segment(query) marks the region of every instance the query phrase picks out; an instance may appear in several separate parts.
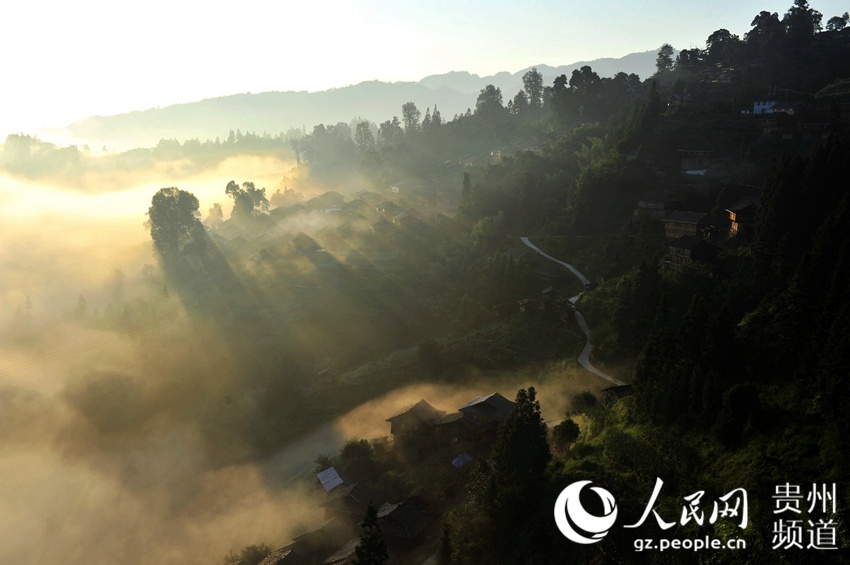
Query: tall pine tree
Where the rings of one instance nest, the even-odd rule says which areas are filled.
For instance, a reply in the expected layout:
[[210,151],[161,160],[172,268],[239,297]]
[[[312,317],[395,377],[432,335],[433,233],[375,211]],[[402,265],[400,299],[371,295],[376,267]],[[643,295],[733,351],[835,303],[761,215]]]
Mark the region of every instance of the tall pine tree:
[[387,565],[388,561],[388,554],[386,544],[382,536],[381,530],[377,518],[377,508],[370,501],[364,519],[361,523],[361,527],[363,531],[360,536],[360,542],[355,550],[355,565]]

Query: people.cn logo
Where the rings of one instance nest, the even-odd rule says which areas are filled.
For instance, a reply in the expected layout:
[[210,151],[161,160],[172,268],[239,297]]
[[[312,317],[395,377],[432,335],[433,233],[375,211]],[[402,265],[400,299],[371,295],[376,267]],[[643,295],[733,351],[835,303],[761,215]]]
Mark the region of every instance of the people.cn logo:
[[602,504],[603,515],[597,516],[589,513],[583,506],[580,499],[580,494],[585,487],[592,483],[586,480],[573,483],[564,489],[557,498],[554,510],[555,521],[560,531],[571,541],[582,544],[590,544],[597,543],[602,540],[615,523],[617,516],[617,509],[616,502],[612,494],[603,488],[591,485],[590,490],[597,494]]

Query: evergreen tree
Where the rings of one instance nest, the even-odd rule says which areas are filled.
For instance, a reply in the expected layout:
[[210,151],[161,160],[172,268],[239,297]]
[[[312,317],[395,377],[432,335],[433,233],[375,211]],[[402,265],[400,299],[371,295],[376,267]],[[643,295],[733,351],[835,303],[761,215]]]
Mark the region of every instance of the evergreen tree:
[[512,113],[520,116],[525,115],[528,111],[529,107],[529,103],[527,94],[523,91],[519,91],[516,95],[511,102],[511,106],[510,108]]
[[542,109],[543,97],[543,76],[535,67],[524,74],[522,78],[525,92],[530,110],[533,112],[537,112]]
[[516,406],[500,427],[498,438],[493,450],[493,460],[495,464],[497,479],[505,489],[526,492],[538,488],[546,468],[552,457],[547,440],[548,431],[542,418],[534,387],[519,390],[516,397]]
[[379,524],[377,518],[377,508],[370,501],[364,519],[361,523],[361,528],[363,531],[360,536],[360,542],[355,550],[355,565],[386,565],[388,562],[388,554],[386,544],[382,536]]
[[404,124],[404,131],[409,134],[412,132],[417,131],[419,127],[419,120],[421,113],[416,106],[414,102],[408,102],[402,105],[402,120]]
[[374,136],[371,129],[371,124],[367,121],[357,123],[355,130],[355,144],[360,152],[365,152],[374,149],[375,143]]
[[435,129],[440,127],[442,124],[442,118],[440,112],[435,104],[434,109],[432,115],[431,124]]
[[656,62],[656,66],[659,73],[672,70],[674,62],[673,56],[674,54],[674,48],[669,44],[665,43],[658,52]]
[[671,398],[678,382],[675,364],[679,356],[680,349],[677,337],[670,326],[668,305],[666,295],[662,295],[657,309],[654,323],[647,342],[640,355],[635,370],[634,382],[636,406],[640,415],[656,422],[667,420],[673,408]]
[[463,180],[459,206],[459,210],[462,214],[471,215],[473,211],[473,193],[471,179],[469,173],[465,172],[463,174]]
[[822,29],[822,14],[810,7],[807,0],[794,0],[793,5],[783,17],[782,22],[785,26],[788,35],[792,40],[804,40],[810,38],[816,33]]

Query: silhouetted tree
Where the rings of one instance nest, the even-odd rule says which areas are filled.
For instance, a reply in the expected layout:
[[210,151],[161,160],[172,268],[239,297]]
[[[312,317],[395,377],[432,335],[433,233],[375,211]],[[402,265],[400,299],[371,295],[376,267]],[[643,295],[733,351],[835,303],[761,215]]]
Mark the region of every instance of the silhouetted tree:
[[706,62],[710,64],[715,64],[721,62],[727,62],[733,57],[736,50],[740,43],[740,39],[735,35],[725,29],[719,29],[711,34],[706,40]]
[[380,527],[377,518],[377,508],[370,502],[368,505],[366,514],[360,525],[363,531],[360,535],[360,542],[355,550],[355,565],[386,565],[389,559],[386,544],[382,536]]
[[207,216],[204,221],[208,226],[215,227],[223,221],[223,211],[221,205],[218,203],[214,203],[212,207],[209,208]]
[[792,7],[787,11],[782,20],[782,22],[790,39],[793,40],[802,41],[810,38],[822,28],[822,14],[810,7],[807,0],[794,0]]
[[510,490],[517,490],[523,492],[534,489],[544,475],[546,467],[551,459],[551,455],[547,441],[547,428],[541,417],[540,405],[536,398],[536,390],[532,387],[517,391],[516,406],[499,428],[499,435],[492,454],[498,481]]
[[459,210],[461,213],[468,214],[472,214],[474,205],[473,198],[473,192],[471,180],[469,173],[464,172],[463,177],[461,193],[460,197]]
[[503,105],[502,94],[500,89],[490,84],[480,91],[476,104],[475,116],[481,119],[484,123],[491,124],[497,123],[505,114],[505,109]]
[[439,128],[442,124],[442,118],[440,112],[435,104],[434,109],[432,116],[432,127]]
[[846,12],[841,16],[835,16],[829,19],[826,25],[826,31],[839,31],[844,29],[850,21],[850,13]]
[[241,188],[232,180],[226,185],[226,194],[234,199],[234,206],[231,215],[232,218],[245,219],[262,213],[268,210],[269,203],[265,195],[265,188],[257,189],[253,182],[244,181]]
[[656,67],[658,72],[663,72],[672,70],[674,61],[673,57],[674,53],[673,47],[669,44],[666,43],[659,49],[656,60]]
[[402,120],[404,125],[404,129],[407,134],[418,130],[421,113],[416,106],[414,102],[407,102],[402,107]]
[[174,187],[160,189],[153,197],[146,223],[157,250],[163,258],[172,258],[191,251],[200,253],[204,249],[206,232],[198,218],[199,202],[193,194]]
[[355,130],[355,144],[360,152],[365,152],[369,150],[374,149],[375,143],[374,137],[371,130],[370,122],[364,121],[358,123]]
[[518,91],[518,92],[510,103],[510,110],[512,114],[523,116],[528,112],[529,108],[528,95],[523,91]]
[[403,132],[400,121],[397,116],[394,116],[392,120],[388,120],[380,124],[378,132],[378,141],[380,146],[383,147],[394,144],[402,138]]
[[522,78],[524,87],[524,91],[527,96],[529,108],[532,112],[536,112],[542,109],[543,81],[543,76],[535,67],[525,73]]
[[595,91],[596,87],[601,83],[601,80],[597,73],[593,71],[591,67],[586,65],[578,69],[574,69],[569,82],[570,87],[578,91],[587,93]]
[[571,418],[567,418],[553,428],[552,437],[554,446],[558,451],[562,453],[566,452],[573,443],[578,439],[580,432],[579,426]]
[[752,29],[744,35],[744,41],[748,44],[754,55],[758,55],[762,52],[768,53],[770,50],[776,48],[784,35],[785,29],[777,13],[773,13],[766,11],[762,11],[752,20],[751,25]]
[[571,413],[576,414],[586,414],[596,407],[598,401],[596,396],[592,393],[588,391],[584,391],[575,395],[572,400],[571,407]]

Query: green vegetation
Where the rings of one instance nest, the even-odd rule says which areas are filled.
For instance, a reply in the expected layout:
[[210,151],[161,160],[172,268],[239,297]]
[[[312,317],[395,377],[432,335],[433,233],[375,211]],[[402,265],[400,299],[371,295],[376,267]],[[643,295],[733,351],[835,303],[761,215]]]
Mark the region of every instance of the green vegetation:
[[[676,51],[666,43],[658,53],[656,74],[646,80],[624,73],[602,78],[587,65],[546,85],[536,68],[526,72],[515,95],[487,84],[467,112],[444,119],[436,105],[422,111],[410,100],[380,124],[358,119],[275,136],[233,133],[224,142],[163,140],[156,148],[96,157],[86,149],[55,147],[25,136],[10,136],[2,148],[0,166],[27,179],[61,175],[79,184],[95,168],[139,170],[165,163],[203,169],[239,154],[296,159],[298,178],[271,196],[252,181],[221,183],[221,195],[234,203],[229,218],[217,203],[202,223],[196,196],[173,186],[153,194],[147,224],[159,265],[146,265],[135,287],[117,270],[108,284],[109,303],[101,314],[86,296],[69,293],[66,321],[82,329],[135,334],[169,316],[186,319],[146,341],[138,363],[140,374],[166,376],[152,385],[112,371],[88,375],[62,391],[63,399],[96,432],[112,438],[161,417],[192,424],[216,468],[266,458],[364,402],[414,382],[474,387],[482,376],[510,370],[532,381],[555,364],[574,361],[586,340],[572,313],[577,306],[593,329],[593,360],[633,386],[574,394],[561,422],[547,427],[535,387],[519,389],[513,411],[487,441],[423,439],[373,442],[352,437],[337,455],[316,461],[373,486],[398,501],[417,496],[441,513],[437,531],[410,551],[439,556],[440,563],[684,563],[841,562],[842,553],[775,550],[772,489],[781,484],[836,483],[840,511],[833,517],[838,547],[848,549],[845,504],[848,500],[850,291],[850,140],[846,107],[850,66],[847,14],[827,21],[804,0],[796,0],[784,16],[761,11],[743,39],[721,28],[706,38],[706,47]],[[749,527],[744,531],[730,518],[674,525],[673,538],[746,539],[748,552],[636,554],[633,540],[659,537],[659,524],[651,520],[628,532],[619,525],[637,522],[659,478],[664,484],[654,507],[669,523],[682,515],[683,497],[702,490],[708,502],[742,487],[750,494]],[[619,526],[597,544],[577,546],[560,534],[552,520],[552,504],[567,484],[590,480],[616,495]],[[387,563],[376,508],[368,506],[357,563]],[[702,216],[686,249],[662,220],[672,209]],[[519,242],[520,235],[582,271],[591,281],[587,286]],[[227,555],[226,563],[257,563],[272,551],[264,544]],[[751,222],[729,218],[748,197],[756,209]],[[449,464],[462,448],[475,462],[460,470]],[[754,101],[780,104],[772,114],[752,114]],[[19,319],[32,316],[29,296]]]
[[374,505],[370,503],[367,508],[367,512],[361,524],[362,532],[360,536],[360,542],[355,551],[356,557],[354,561],[354,565],[386,565],[388,562],[388,555],[386,545],[382,537],[380,527],[377,520],[377,509]]
[[[847,264],[848,163],[850,152],[846,120],[837,120],[816,140],[797,133],[781,141],[759,131],[757,119],[738,111],[752,100],[764,78],[745,61],[757,52],[773,83],[823,92],[818,98],[838,100],[847,76],[847,41],[820,32],[820,14],[798,1],[783,18],[762,12],[743,41],[723,29],[709,36],[704,50],[659,53],[659,74],[616,111],[604,101],[614,84],[583,70],[545,90],[540,112],[529,119],[530,93],[520,91],[503,113],[501,91],[483,89],[474,113],[443,124],[443,150],[465,130],[502,148],[531,134],[542,147],[533,151],[505,151],[487,166],[465,168],[456,220],[471,232],[471,252],[498,257],[510,247],[501,234],[535,234],[535,241],[557,257],[567,258],[602,284],[584,293],[580,306],[594,329],[595,357],[627,369],[635,394],[613,403],[587,393],[574,397],[571,410],[548,439],[556,455],[551,462],[532,392],[520,391],[514,416],[503,424],[489,460],[478,462],[447,512],[438,552],[443,563],[633,562],[667,563],[667,555],[634,552],[633,536],[618,530],[593,547],[571,546],[551,524],[551,505],[559,490],[575,480],[589,479],[615,493],[626,524],[637,522],[657,478],[665,483],[655,507],[668,520],[677,520],[685,495],[703,489],[710,500],[741,487],[748,490],[750,527],[744,531],[730,520],[676,527],[676,537],[744,538],[750,549],[745,553],[723,551],[712,557],[676,554],[675,563],[799,561],[841,562],[834,552],[787,552],[776,546],[771,496],[777,484],[837,483],[839,501],[847,499],[848,418],[841,407],[848,396],[847,316],[850,282]],[[720,250],[714,262],[675,268],[664,260],[668,252],[659,221],[631,218],[637,199],[652,190],[690,194],[688,206],[707,211],[714,228],[705,234]],[[424,340],[419,350],[422,363],[437,373],[464,360],[484,368],[514,363],[533,363],[543,348],[528,356],[495,337],[475,338],[486,327],[504,331],[519,318],[499,320],[488,327],[481,318],[464,316],[451,327],[474,344],[475,357],[458,356],[450,338]],[[761,196],[753,237],[725,238],[725,211],[747,189]],[[681,175],[679,149],[709,148],[715,156],[705,179]],[[636,537],[657,537],[660,531],[649,521],[633,532]],[[422,143],[424,132],[408,127],[405,143]],[[847,533],[836,515],[837,547],[845,547]],[[508,354],[494,359],[485,353],[489,342]],[[397,163],[396,154],[382,149],[384,167]],[[487,289],[486,275],[475,286]]]

